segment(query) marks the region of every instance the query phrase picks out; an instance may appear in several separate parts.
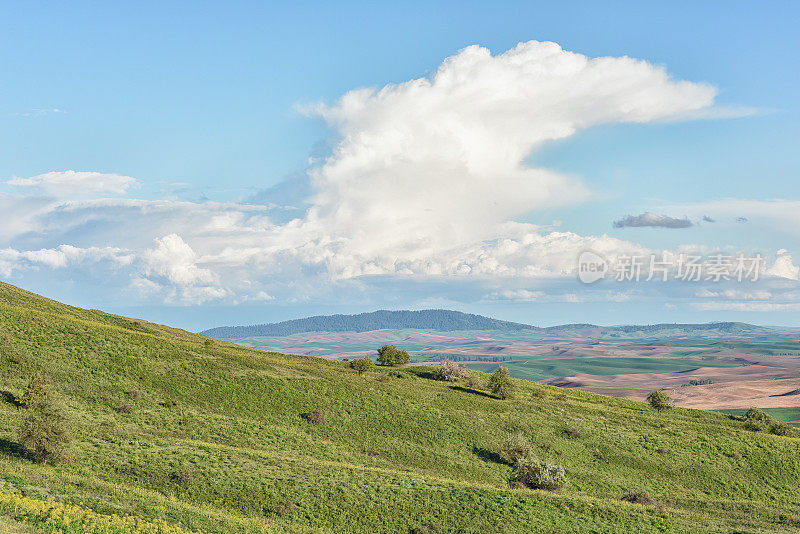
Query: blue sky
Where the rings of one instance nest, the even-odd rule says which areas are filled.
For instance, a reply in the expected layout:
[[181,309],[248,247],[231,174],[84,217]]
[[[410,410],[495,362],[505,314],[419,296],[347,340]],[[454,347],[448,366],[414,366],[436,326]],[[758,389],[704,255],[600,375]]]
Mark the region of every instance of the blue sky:
[[[104,3],[5,2],[0,4],[0,198],[6,221],[0,233],[0,278],[75,305],[101,308],[196,329],[222,324],[262,322],[319,313],[394,308],[447,307],[533,323],[745,320],[762,324],[798,324],[794,267],[798,253],[798,63],[800,8],[795,2],[571,3],[568,7],[528,2],[290,3]],[[564,232],[575,247],[606,246],[612,256],[628,251],[733,250],[764,254],[774,275],[756,283],[727,289],[648,284],[581,286],[565,266]],[[550,73],[532,81],[513,70],[523,64],[552,68],[533,48],[500,66],[503,53],[532,40],[557,42],[564,51],[553,56],[566,63],[569,54],[616,58],[614,66],[582,77],[581,93],[562,102],[579,85]],[[338,152],[365,148],[347,142],[406,130],[421,133],[410,163],[382,156],[380,162],[326,160]],[[428,155],[423,138],[447,141],[467,129],[464,146],[487,157],[465,156],[474,181],[454,171],[459,156]],[[406,95],[404,81],[434,78],[447,57],[463,59],[454,75],[463,86]],[[614,227],[614,221],[647,212],[693,222],[689,228]],[[510,159],[507,172],[490,170],[497,153],[520,142],[525,167],[556,173],[557,177],[522,173]],[[339,99],[357,89],[388,87],[388,104],[372,93],[358,102],[370,113],[341,105]],[[623,79],[636,79],[641,117],[630,124]],[[546,100],[525,91],[534,83],[565,83]],[[474,53],[484,66],[474,71],[461,50],[476,44],[492,54]],[[524,256],[514,256],[496,244],[505,239],[527,248]],[[624,62],[623,55],[648,62],[646,77]],[[540,133],[568,123],[577,128],[567,135]],[[456,98],[461,90],[473,95],[483,112],[475,115],[470,97]],[[678,95],[677,82],[692,83],[693,95]],[[506,86],[492,85],[495,70],[509,76]],[[674,85],[664,86],[656,71],[664,67]],[[618,93],[609,101],[595,96],[604,90]],[[375,122],[395,114],[403,124]],[[449,134],[437,126],[464,122]],[[532,235],[551,237],[531,246]],[[716,90],[709,103],[704,87]],[[486,211],[469,195],[480,195]],[[508,221],[531,226],[509,228]]]

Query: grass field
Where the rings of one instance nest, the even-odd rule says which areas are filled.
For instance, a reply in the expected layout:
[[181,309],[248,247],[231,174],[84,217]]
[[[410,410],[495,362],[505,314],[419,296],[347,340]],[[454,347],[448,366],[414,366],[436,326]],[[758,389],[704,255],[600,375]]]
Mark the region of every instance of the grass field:
[[469,368],[485,372],[493,372],[501,365],[507,368],[513,377],[527,380],[536,381],[562,376],[567,376],[584,373],[598,375],[632,374],[637,373],[658,373],[681,372],[702,367],[736,367],[739,363],[716,360],[694,360],[682,358],[649,358],[645,357],[637,358],[585,358],[533,359],[500,363],[467,363]]
[[[643,403],[519,381],[515,397],[503,401],[480,389],[432,380],[432,367],[381,369],[360,376],[339,361],[260,352],[159,325],[66,306],[0,283],[0,517],[12,532],[32,526],[50,532],[525,532],[796,532],[800,524],[800,503],[795,496],[800,473],[800,439],[746,431],[740,422],[720,413],[677,408],[658,414]],[[69,462],[38,464],[23,457],[16,441],[19,424],[27,411],[17,402],[32,374],[47,371],[69,411],[73,436]],[[510,487],[511,468],[497,456],[502,442],[519,431],[530,439],[541,459],[565,466],[569,485],[559,493]],[[622,500],[627,493],[646,489],[656,502],[642,505]],[[305,414],[319,409],[325,420],[312,423]]]

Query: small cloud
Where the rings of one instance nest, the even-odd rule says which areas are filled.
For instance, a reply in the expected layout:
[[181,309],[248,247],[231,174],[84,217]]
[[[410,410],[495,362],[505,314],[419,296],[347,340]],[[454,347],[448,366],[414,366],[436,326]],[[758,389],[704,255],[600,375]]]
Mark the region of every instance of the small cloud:
[[58,108],[52,107],[54,108],[41,108],[33,109],[27,112],[19,113],[12,114],[16,116],[29,117],[37,117],[52,114],[66,114],[66,111]]
[[694,225],[688,218],[681,219],[675,218],[665,215],[660,215],[650,212],[646,212],[637,216],[629,215],[613,223],[615,228],[636,227],[652,227],[675,228],[686,228]]
[[493,300],[506,300],[526,302],[531,302],[536,301],[545,296],[545,293],[541,291],[533,291],[525,289],[510,289],[492,293],[487,297]]
[[45,173],[28,178],[13,178],[7,182],[10,186],[40,189],[45,193],[58,196],[65,195],[74,195],[84,193],[113,193],[120,194],[124,193],[130,188],[137,185],[137,181],[131,177],[115,174],[110,174],[95,172],[88,172],[68,170],[69,171],[58,171]]
[[717,221],[709,216],[706,215],[702,217],[702,221],[705,222],[713,223]]
[[791,253],[784,249],[777,250],[777,252],[775,261],[771,267],[766,270],[767,275],[794,280],[800,280],[800,267],[794,265]]

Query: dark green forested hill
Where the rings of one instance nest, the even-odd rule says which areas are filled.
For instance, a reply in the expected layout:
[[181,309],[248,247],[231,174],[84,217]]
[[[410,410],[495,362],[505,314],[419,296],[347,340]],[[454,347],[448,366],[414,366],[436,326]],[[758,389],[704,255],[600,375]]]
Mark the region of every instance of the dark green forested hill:
[[381,310],[357,315],[341,315],[317,316],[268,324],[248,326],[219,327],[206,330],[202,334],[221,339],[232,339],[256,336],[282,336],[308,332],[361,332],[385,329],[401,329],[408,328],[447,331],[472,330],[513,330],[536,329],[528,325],[498,320],[482,316],[447,310],[394,311]]
[[[436,381],[429,367],[375,369],[360,375],[342,362],[256,351],[151,323],[66,306],[0,283],[0,531],[19,532],[386,532],[796,532],[800,524],[797,489],[800,478],[800,439],[747,430],[741,421],[718,413],[676,408],[659,413],[641,403],[516,380],[516,395],[504,401],[487,391],[482,372],[456,383]],[[32,413],[22,400],[32,376],[48,374],[54,394],[64,407],[72,439],[67,461],[42,463],[27,458],[20,444],[20,426]],[[510,484],[513,468],[499,455],[504,441],[519,434],[541,461],[563,467],[568,483],[560,491],[532,490]]]
[[577,336],[592,339],[633,339],[724,338],[737,337],[756,338],[777,337],[782,334],[772,329],[738,322],[719,322],[703,324],[671,324],[604,326],[589,324],[571,324],[540,328],[526,324],[504,321],[483,316],[448,310],[393,311],[379,310],[379,311],[350,315],[341,314],[311,317],[261,325],[217,327],[206,330],[200,333],[219,339],[230,340],[262,336],[287,336],[300,333],[321,332],[362,332],[378,330],[391,330],[414,329],[446,332],[476,330],[513,331],[528,331],[533,337],[554,336],[573,337]]

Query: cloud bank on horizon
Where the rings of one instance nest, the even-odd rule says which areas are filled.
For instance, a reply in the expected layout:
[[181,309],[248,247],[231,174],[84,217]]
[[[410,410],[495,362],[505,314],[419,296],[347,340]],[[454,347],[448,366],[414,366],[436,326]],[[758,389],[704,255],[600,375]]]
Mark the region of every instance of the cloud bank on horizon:
[[[652,227],[675,228],[687,228],[694,225],[688,218],[677,218],[664,215],[658,215],[652,212],[646,212],[637,216],[628,215],[621,219],[614,222],[614,228],[637,227]],[[703,219],[707,222],[713,222],[705,218]]]
[[[603,235],[581,235],[520,222],[526,214],[559,206],[577,206],[597,196],[580,178],[529,163],[545,145],[598,125],[688,120],[714,116],[716,89],[708,84],[673,79],[663,67],[628,57],[589,57],[564,50],[556,43],[529,41],[494,57],[487,48],[471,46],[444,60],[432,76],[345,93],[336,103],[304,106],[303,113],[324,120],[335,142],[329,156],[313,161],[307,172],[308,186],[287,219],[284,199],[272,201],[266,193],[258,203],[191,202],[168,199],[144,200],[130,195],[139,182],[132,177],[88,171],[54,171],[27,178],[11,178],[0,200],[8,224],[0,228],[0,276],[7,278],[42,269],[105,272],[124,291],[141,299],[174,303],[296,301],[328,295],[337,287],[363,292],[373,280],[393,279],[398,285],[431,278],[443,285],[468,282],[480,298],[518,300],[575,299],[625,300],[641,289],[566,291],[559,281],[574,276],[579,252],[589,249],[610,257],[657,252],[642,244]],[[694,217],[731,218],[763,213],[782,221],[796,221],[796,202],[732,200],[679,208]],[[616,221],[619,226],[691,227],[693,222],[648,212]],[[789,251],[781,250],[768,274],[785,282],[799,279]],[[704,306],[753,301],[709,290],[712,295],[693,295]],[[775,295],[766,291],[762,301],[775,305]],[[694,249],[686,243],[678,252]]]

